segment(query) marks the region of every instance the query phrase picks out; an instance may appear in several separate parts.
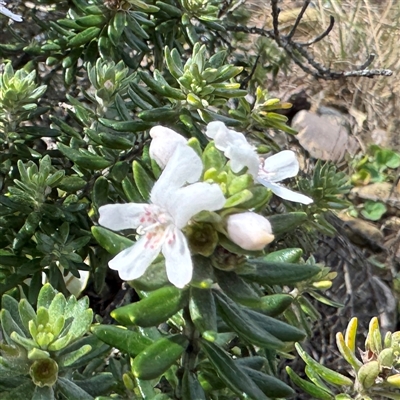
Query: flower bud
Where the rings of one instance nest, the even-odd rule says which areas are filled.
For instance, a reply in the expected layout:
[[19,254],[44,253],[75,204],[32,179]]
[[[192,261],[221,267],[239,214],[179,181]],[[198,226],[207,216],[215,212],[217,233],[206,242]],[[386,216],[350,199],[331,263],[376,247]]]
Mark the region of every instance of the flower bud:
[[326,290],[332,287],[332,281],[328,280],[322,280],[324,281],[313,282],[312,285],[315,288],[321,290]]
[[204,223],[196,223],[188,226],[186,230],[186,236],[188,240],[189,246],[192,254],[199,254],[208,257],[213,253],[218,243],[218,234],[212,226],[212,225]]
[[363,387],[367,389],[374,385],[375,381],[378,376],[380,372],[380,369],[379,362],[374,360],[367,363],[362,366],[359,370],[357,374],[358,375],[358,379]]
[[186,144],[187,140],[181,135],[170,129],[166,127],[160,126],[154,126],[150,131],[150,135],[152,139],[149,150],[150,157],[163,169],[179,144]]
[[378,356],[378,363],[379,361],[381,367],[392,368],[393,366],[394,360],[395,358],[394,353],[392,348],[385,348],[387,349],[383,349]]
[[53,386],[56,382],[58,378],[58,366],[56,362],[50,358],[45,359],[41,359],[36,361],[31,365],[30,370],[30,375],[35,385],[42,387],[45,386]]
[[253,212],[245,212],[243,213],[230,215],[227,219],[226,224],[228,236],[230,240],[244,249],[252,251],[261,250],[268,244],[274,240],[274,236],[272,233],[272,227],[268,220],[264,217]]
[[400,374],[394,374],[396,375],[389,376],[386,380],[389,384],[395,387],[400,388]]

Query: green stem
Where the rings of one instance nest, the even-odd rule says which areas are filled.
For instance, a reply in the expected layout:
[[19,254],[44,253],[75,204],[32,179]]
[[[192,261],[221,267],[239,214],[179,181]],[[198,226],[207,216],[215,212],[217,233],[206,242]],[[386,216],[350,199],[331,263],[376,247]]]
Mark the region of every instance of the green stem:
[[191,318],[188,305],[183,310],[183,317],[185,324],[183,330],[183,334],[186,335],[189,340],[190,344],[188,348],[185,352],[182,357],[182,370],[180,376],[179,382],[179,386],[177,391],[179,399],[185,400],[182,396],[182,379],[186,371],[188,373],[195,369],[197,362],[197,358],[200,351],[200,348],[198,344],[198,340],[200,335],[193,322]]

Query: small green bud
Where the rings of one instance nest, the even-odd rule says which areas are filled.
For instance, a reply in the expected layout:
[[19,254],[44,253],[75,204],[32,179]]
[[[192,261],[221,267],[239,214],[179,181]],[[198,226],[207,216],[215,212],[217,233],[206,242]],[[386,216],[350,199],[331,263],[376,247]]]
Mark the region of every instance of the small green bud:
[[362,366],[359,370],[357,375],[358,379],[364,388],[368,389],[369,388],[374,385],[375,381],[378,376],[380,372],[380,368],[379,363],[378,361],[370,361]]
[[387,348],[391,347],[391,342],[392,334],[391,332],[387,332],[384,339],[384,347]]
[[189,226],[186,230],[186,234],[191,252],[194,254],[198,254],[202,255],[206,257],[210,256],[214,251],[218,243],[218,234],[211,224],[204,223],[197,223]]
[[312,285],[313,287],[320,290],[326,290],[332,287],[332,282],[328,280],[323,280],[325,281],[313,282]]
[[244,174],[239,176],[234,177],[228,186],[228,191],[230,195],[232,195],[240,192],[248,188],[253,184],[254,180],[252,176],[248,174]]
[[386,382],[395,387],[400,388],[400,374],[394,374],[396,375],[389,376],[386,380]]
[[378,356],[378,362],[380,363],[381,367],[391,368],[393,366],[394,358],[393,349],[389,348],[385,348],[387,349],[383,349]]
[[222,247],[218,246],[215,251],[211,259],[212,265],[216,268],[225,271],[230,271],[235,270],[238,266],[243,264],[246,258],[242,255],[234,254]]
[[29,372],[35,385],[42,387],[45,386],[53,386],[56,382],[58,378],[58,365],[53,359],[48,358],[46,359],[41,359],[34,362],[30,368]]

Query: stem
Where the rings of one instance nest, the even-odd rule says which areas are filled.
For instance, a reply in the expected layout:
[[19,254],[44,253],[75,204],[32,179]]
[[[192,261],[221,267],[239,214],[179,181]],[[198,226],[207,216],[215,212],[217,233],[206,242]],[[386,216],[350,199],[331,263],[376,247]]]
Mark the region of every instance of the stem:
[[183,332],[188,338],[190,342],[190,346],[184,354],[182,358],[182,365],[184,369],[192,370],[195,368],[198,354],[199,354],[200,348],[198,344],[198,340],[200,335],[193,322],[191,318],[188,305],[183,310],[183,317],[185,321],[185,325],[183,331]]
[[181,369],[179,372],[179,383],[176,391],[178,399],[184,400],[182,387],[183,383],[183,377],[185,373],[189,373],[195,369],[197,362],[197,357],[199,353],[200,349],[198,344],[199,332],[194,325],[190,315],[189,307],[188,305],[183,308],[183,318],[185,322],[183,329],[183,333],[189,340],[189,345],[187,349],[184,353],[182,357],[181,364]]

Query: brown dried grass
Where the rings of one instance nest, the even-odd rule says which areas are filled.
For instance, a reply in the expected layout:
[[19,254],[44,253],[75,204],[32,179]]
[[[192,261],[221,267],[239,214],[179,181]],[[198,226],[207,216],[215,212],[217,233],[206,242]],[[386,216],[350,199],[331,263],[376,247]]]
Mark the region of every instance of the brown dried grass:
[[[400,66],[400,2],[396,0],[315,0],[299,28],[295,37],[300,41],[307,41],[319,34],[328,27],[330,14],[335,17],[335,26],[329,36],[308,48],[316,60],[337,71],[346,71],[353,70],[364,63],[372,52],[376,55],[374,62],[368,67],[371,69],[384,68],[393,70],[393,77],[357,78],[342,79],[337,81],[321,81],[307,75],[295,65],[288,76],[281,75],[276,93],[282,97],[301,89],[305,89],[312,99],[315,107],[322,105],[332,105],[345,110],[354,117],[355,123],[353,132],[366,144],[374,140],[370,137],[374,130],[383,130],[387,133],[383,145],[400,149],[400,136],[397,131],[400,124],[400,82],[399,78]],[[303,1],[283,0],[280,5],[281,10],[282,27],[287,30],[294,21]],[[255,0],[250,0],[253,11],[261,13],[252,19],[267,28],[271,28],[270,8]]]

